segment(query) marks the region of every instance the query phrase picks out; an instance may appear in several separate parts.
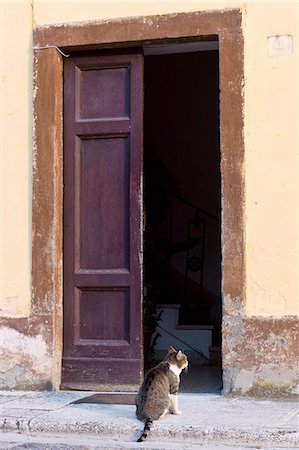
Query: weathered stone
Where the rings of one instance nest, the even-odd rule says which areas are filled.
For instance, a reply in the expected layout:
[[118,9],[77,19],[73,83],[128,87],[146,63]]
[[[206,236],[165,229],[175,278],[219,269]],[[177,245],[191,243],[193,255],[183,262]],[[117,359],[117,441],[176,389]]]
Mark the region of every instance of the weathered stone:
[[45,386],[44,380],[48,378],[51,371],[51,360],[48,353],[47,346],[42,333],[35,335],[29,335],[8,327],[4,326],[0,328],[0,389],[28,389],[39,386]]
[[296,387],[299,383],[299,335],[298,318],[294,317],[277,318],[225,316],[223,320],[223,356],[225,393],[246,394],[261,396],[276,396],[297,395]]

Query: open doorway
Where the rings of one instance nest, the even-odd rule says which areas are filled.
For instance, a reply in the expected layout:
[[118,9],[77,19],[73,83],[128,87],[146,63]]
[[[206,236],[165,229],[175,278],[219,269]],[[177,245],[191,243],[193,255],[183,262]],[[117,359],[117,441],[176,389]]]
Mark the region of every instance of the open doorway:
[[[79,43],[82,50],[89,49],[115,48],[115,43],[122,43],[121,48],[130,45],[137,46],[175,39],[194,40],[194,36],[203,40],[219,38],[221,105],[220,111],[222,218],[221,222],[222,256],[222,296],[225,307],[223,311],[223,376],[224,392],[229,393],[236,386],[230,375],[237,361],[242,359],[242,349],[235,346],[231,339],[234,334],[236,312],[243,317],[243,308],[245,300],[244,225],[244,125],[242,112],[244,105],[243,91],[244,81],[244,40],[242,32],[242,11],[235,9],[225,11],[203,11],[161,16],[127,18],[107,21],[74,25],[50,26],[38,28],[34,31],[35,61],[35,71],[38,75],[34,81],[36,93],[34,107],[35,126],[34,131],[36,167],[33,176],[33,202],[32,283],[34,294],[34,310],[49,316],[49,309],[55,312],[46,335],[49,357],[53,360],[52,380],[56,390],[61,386],[74,389],[117,390],[121,384],[125,390],[135,390],[142,373],[142,356],[140,312],[141,300],[140,263],[139,230],[136,233],[136,224],[141,223],[139,207],[129,211],[135,243],[130,254],[133,258],[130,264],[132,278],[126,267],[120,272],[119,287],[128,286],[128,299],[133,315],[125,328],[126,334],[129,338],[122,347],[119,342],[109,347],[114,341],[95,342],[91,348],[78,338],[79,323],[73,328],[76,333],[73,341],[77,348],[71,349],[66,361],[72,364],[68,373],[63,360],[66,347],[62,348],[63,316],[72,324],[72,318],[65,309],[65,297],[61,292],[66,273],[60,269],[65,256],[65,248],[62,244],[63,222],[62,194],[65,180],[62,175],[65,147],[61,130],[61,118],[63,114],[63,64],[73,58],[61,58],[54,46],[64,49],[69,53],[77,52]],[[125,107],[124,132],[128,137],[127,143],[135,143],[126,154],[138,162],[142,139],[131,139],[131,130],[140,135],[141,116],[130,121]],[[134,170],[131,176],[134,206],[141,199],[139,169],[138,174]],[[120,85],[131,90],[121,97],[138,101],[136,90],[125,76],[126,81]],[[101,279],[96,287],[99,292],[107,286],[109,272],[99,269],[97,273]],[[240,332],[249,333],[253,325],[244,321]],[[100,114],[98,122],[92,118],[93,135],[95,127],[105,125]],[[85,273],[80,271],[70,278],[84,282]],[[74,87],[70,95],[92,93],[89,89],[82,91]],[[114,94],[117,89],[101,89],[102,92]],[[84,371],[80,366],[75,370],[77,361],[84,361]],[[41,253],[54,255],[52,259],[40,257]],[[120,369],[119,361],[123,361],[128,370]],[[75,144],[79,144],[77,135],[74,129]],[[40,51],[39,47],[46,45],[50,48]],[[87,127],[85,119],[78,127]],[[111,120],[117,128],[121,122]],[[45,297],[51,299],[50,304],[44,302]],[[130,75],[131,71],[120,71],[124,74]],[[102,358],[94,358],[101,351]],[[71,105],[71,111],[78,113],[75,108]],[[136,167],[129,162],[126,167]],[[134,290],[130,285],[131,279],[134,283]],[[74,66],[74,73],[81,74]],[[119,105],[114,99],[111,104]],[[91,353],[83,353],[84,348]],[[110,364],[106,372],[106,362]],[[132,243],[131,235],[127,242]],[[77,76],[76,81],[83,80]],[[75,291],[81,290],[74,286]],[[135,112],[135,107],[129,110]]]
[[144,89],[144,202],[145,218],[144,241],[144,280],[145,312],[144,316],[145,344],[145,369],[163,358],[169,345],[182,349],[188,356],[190,363],[189,375],[182,378],[181,389],[186,392],[221,392],[221,322],[222,318],[221,297],[221,199],[219,121],[219,56],[217,42],[203,42],[196,44],[154,47],[145,50]]

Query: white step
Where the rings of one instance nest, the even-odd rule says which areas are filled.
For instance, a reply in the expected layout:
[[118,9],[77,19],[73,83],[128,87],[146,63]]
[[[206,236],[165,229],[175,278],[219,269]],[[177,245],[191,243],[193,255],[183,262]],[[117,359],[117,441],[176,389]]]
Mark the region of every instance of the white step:
[[[164,304],[162,305],[158,305],[157,310],[158,314],[162,310],[161,320],[158,325],[157,330],[161,336],[157,340],[154,348],[155,356],[157,360],[163,359],[170,345],[177,349],[181,349],[188,357],[189,361],[193,364],[207,364],[209,357],[209,348],[212,344],[212,335],[213,325],[178,325],[180,305],[174,304],[170,305]],[[199,355],[202,352],[206,359]]]

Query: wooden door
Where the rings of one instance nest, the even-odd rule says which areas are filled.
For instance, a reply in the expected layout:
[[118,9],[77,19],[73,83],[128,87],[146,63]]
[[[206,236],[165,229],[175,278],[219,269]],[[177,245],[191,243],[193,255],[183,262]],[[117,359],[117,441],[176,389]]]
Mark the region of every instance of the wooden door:
[[142,374],[142,211],[142,153],[143,57],[140,51],[109,54],[105,53],[71,57],[65,60],[64,74],[64,340],[62,386],[66,388],[91,389],[117,389],[139,384]]

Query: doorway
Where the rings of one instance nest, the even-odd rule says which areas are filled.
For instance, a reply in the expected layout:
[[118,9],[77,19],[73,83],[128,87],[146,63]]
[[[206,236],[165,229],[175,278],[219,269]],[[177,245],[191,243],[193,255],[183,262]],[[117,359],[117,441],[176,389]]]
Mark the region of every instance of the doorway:
[[219,65],[218,42],[206,42],[158,46],[144,49],[144,207],[145,214],[144,237],[144,315],[145,369],[163,358],[170,344],[181,349],[189,356],[190,369],[187,377],[182,376],[182,389],[188,392],[221,392],[221,322],[222,318],[221,297],[221,199],[219,121]]
[[[220,199],[219,100],[219,64],[217,42],[204,43],[189,44],[174,44],[162,47],[76,54],[65,61],[64,72],[64,332],[63,386],[69,388],[107,389],[110,383],[125,386],[128,380],[137,383],[142,369],[142,320],[144,320],[144,345],[145,367],[162,359],[170,345],[177,346],[188,355],[191,369],[189,377],[196,392],[205,384],[195,382],[211,362],[220,367],[221,290]],[[143,169],[143,227],[142,227],[141,178]],[[135,257],[141,249],[144,255],[143,261]],[[143,250],[141,246],[142,228],[144,237]],[[144,260],[144,276],[142,285],[142,265]],[[148,351],[148,334],[151,340]],[[147,329],[154,324],[156,329]]]
[[[233,372],[238,358],[242,356],[231,340],[235,332],[236,316],[242,315],[245,298],[244,205],[244,129],[243,114],[244,98],[243,94],[244,78],[244,41],[242,31],[242,11],[236,9],[224,11],[203,11],[161,16],[130,18],[74,25],[51,26],[36,28],[34,34],[35,57],[34,62],[35,77],[34,86],[36,94],[34,100],[34,153],[35,169],[33,173],[33,211],[32,258],[33,319],[39,323],[40,315],[49,317],[46,337],[48,353],[52,362],[51,379],[56,390],[64,381],[61,375],[63,350],[62,336],[63,330],[63,285],[64,275],[62,268],[64,253],[62,238],[63,230],[63,139],[62,128],[63,100],[63,68],[64,60],[58,52],[57,47],[68,53],[86,49],[99,50],[105,48],[126,47],[169,42],[181,36],[184,41],[215,39],[219,39],[220,117],[222,209],[222,296],[224,306],[222,324],[222,361],[224,392],[229,393],[234,386]],[[135,380],[131,380],[125,389],[134,389]],[[112,391],[120,386],[115,383],[109,386]],[[40,254],[52,256],[41,259]],[[80,388],[75,382],[73,388]]]

